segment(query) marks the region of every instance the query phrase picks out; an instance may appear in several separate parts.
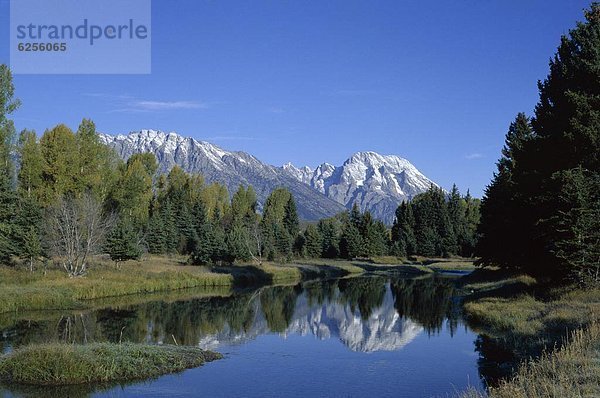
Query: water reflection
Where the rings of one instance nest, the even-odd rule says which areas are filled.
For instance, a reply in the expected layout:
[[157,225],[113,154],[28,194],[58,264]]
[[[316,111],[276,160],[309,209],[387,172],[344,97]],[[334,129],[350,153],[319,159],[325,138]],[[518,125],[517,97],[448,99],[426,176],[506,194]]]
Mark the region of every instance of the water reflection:
[[295,286],[265,287],[255,291],[235,294],[229,297],[216,297],[167,302],[158,301],[130,306],[122,306],[78,313],[63,314],[55,317],[19,321],[3,330],[0,339],[3,350],[27,344],[55,341],[84,343],[94,341],[118,341],[195,345],[215,349],[224,344],[238,344],[266,333],[313,335],[320,339],[337,338],[351,350],[364,352],[399,349],[408,343],[423,330],[429,333],[437,333],[446,321],[451,331],[456,329],[459,317],[456,304],[452,300],[454,289],[452,281],[444,278],[406,279],[390,279],[379,277],[366,277],[307,283]]
[[[407,395],[422,394],[424,384],[436,392],[444,391],[443,383],[458,385],[476,377],[477,370],[472,335],[466,330],[457,330],[461,320],[453,279],[433,276],[420,279],[365,277],[309,282],[294,286],[275,286],[240,292],[227,296],[173,298],[144,302],[137,298],[134,304],[121,304],[94,310],[58,313],[39,313],[27,315],[28,319],[10,320],[10,314],[0,318],[0,349],[5,352],[22,345],[53,341],[83,343],[97,341],[195,345],[224,352],[239,352],[248,347],[257,347],[247,363],[243,356],[229,357],[213,365],[216,373],[223,367],[233,374],[239,375],[258,365],[265,378],[258,381],[256,374],[244,382],[255,385],[272,383],[276,391],[285,391],[286,385],[277,384],[279,368],[294,367],[307,378],[318,378],[322,373],[334,392],[342,394],[349,385],[341,380],[336,388],[331,378],[339,377],[338,371],[354,379],[353,392],[362,385],[366,389],[375,389],[384,395],[389,392],[389,380],[398,380],[394,393],[404,390]],[[53,389],[55,396],[85,396],[92,393],[112,395],[117,391],[131,391],[125,383],[122,390],[111,385],[93,385]],[[40,389],[22,386],[3,386],[9,390],[0,389],[0,396],[43,395]],[[298,362],[298,352],[289,362],[284,362],[288,354],[292,355],[299,340],[318,349]],[[199,383],[203,386],[216,377],[207,367],[191,379],[186,379],[188,384],[206,375]],[[330,355],[337,348],[343,345],[342,351],[350,356],[336,362]],[[452,367],[440,368],[432,377],[431,370],[444,363],[440,358],[453,358]],[[160,381],[134,384],[135,390],[147,385],[156,386]],[[410,382],[397,375],[417,372]],[[324,387],[316,384],[314,394]],[[355,355],[354,352],[373,353],[369,355]],[[314,336],[314,339],[304,339],[298,336]],[[261,361],[261,354],[272,355]],[[470,379],[464,374],[475,371]],[[328,377],[324,369],[333,371]],[[479,360],[480,371],[484,363]],[[255,391],[254,396],[264,395]],[[456,332],[459,338],[451,338]]]

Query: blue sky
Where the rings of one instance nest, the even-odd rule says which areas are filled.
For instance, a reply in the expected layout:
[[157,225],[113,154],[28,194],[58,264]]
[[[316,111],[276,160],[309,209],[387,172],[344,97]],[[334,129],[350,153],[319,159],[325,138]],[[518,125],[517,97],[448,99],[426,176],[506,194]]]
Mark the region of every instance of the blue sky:
[[[152,0],[152,73],[148,75],[16,75],[14,81],[22,106],[13,116],[17,129],[32,128],[39,133],[61,122],[76,128],[83,117],[92,118],[101,132],[116,134],[147,128],[171,131],[214,143],[226,149],[246,151],[271,164],[278,165],[290,161],[297,165],[340,164],[355,151],[369,150],[406,157],[428,176],[446,188],[454,182],[465,192],[468,187],[478,197],[491,178],[508,124],[520,110],[531,114],[538,98],[536,82],[547,74],[548,62],[561,38],[582,17],[588,1],[479,0],[449,1],[296,1]],[[9,62],[8,0],[0,0],[0,61]]]

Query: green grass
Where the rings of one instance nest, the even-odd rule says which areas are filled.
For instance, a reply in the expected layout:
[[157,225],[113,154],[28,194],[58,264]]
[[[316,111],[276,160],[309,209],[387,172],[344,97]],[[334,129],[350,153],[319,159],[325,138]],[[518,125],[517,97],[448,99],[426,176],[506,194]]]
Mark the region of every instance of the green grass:
[[234,278],[230,275],[210,272],[201,267],[184,266],[138,262],[127,262],[119,271],[106,264],[99,264],[91,268],[86,277],[68,278],[65,273],[57,269],[51,270],[44,276],[41,272],[31,273],[6,267],[0,267],[0,313],[29,310],[70,309],[89,307],[88,300],[119,296],[160,292],[201,287],[231,286]]
[[263,271],[269,276],[270,282],[275,284],[280,283],[296,283],[302,281],[302,274],[299,268],[289,265],[283,265],[271,263],[263,263],[259,268]]
[[216,289],[222,294],[222,288],[230,288],[235,285],[298,283],[305,277],[302,268],[291,264],[264,263],[260,266],[252,265],[241,265],[206,267],[185,265],[183,258],[151,256],[139,262],[131,261],[123,263],[120,269],[115,269],[113,262],[98,258],[94,259],[94,263],[84,277],[70,278],[60,268],[49,269],[45,275],[39,271],[32,273],[24,269],[18,269],[0,266],[0,313],[42,310],[56,310],[86,308],[93,306],[90,301],[106,300],[108,298],[201,288],[212,291]]
[[364,273],[365,269],[359,266],[355,265],[356,262],[348,260],[332,259],[305,259],[301,260],[298,260],[291,264],[292,265],[300,268],[301,272],[305,275],[315,277],[335,277],[353,275],[358,275]]
[[473,293],[466,298],[463,307],[470,325],[477,331],[495,339],[503,346],[513,352],[516,357],[522,359],[538,355],[547,347],[560,346],[566,334],[574,330],[586,327],[600,318],[600,289],[592,290],[581,290],[574,286],[558,288],[538,285],[533,278],[525,275],[512,274],[501,271],[484,271],[467,276],[464,288]]
[[497,387],[491,388],[488,394],[482,393],[472,389],[462,394],[461,398],[480,398],[484,397],[499,398],[531,398],[554,397],[595,397],[600,396],[600,324],[594,323],[585,329],[580,329],[572,333],[569,341],[553,353],[545,353],[537,360],[523,364],[512,379],[503,382]]
[[457,258],[430,258],[418,256],[410,258],[413,260],[410,260],[393,256],[378,256],[370,258],[370,263],[375,265],[392,266],[411,266],[424,271],[444,272],[453,271],[472,271],[476,269],[473,259]]
[[125,343],[127,344],[94,343],[86,345],[50,344],[28,346],[6,355],[0,359],[0,381],[7,383],[38,385],[67,385],[89,383],[133,380],[150,378],[202,365],[206,362],[222,358],[220,354],[191,347],[165,345],[159,346]]
[[405,260],[402,258],[394,256],[375,256],[370,259],[374,264],[393,265],[401,265],[405,263]]
[[0,266],[0,313],[10,313],[41,310],[62,310],[88,308],[93,307],[90,301],[104,300],[108,298],[165,292],[196,288],[214,289],[257,284],[289,284],[311,279],[354,276],[367,272],[388,274],[389,272],[410,275],[426,274],[434,272],[431,267],[418,264],[383,264],[390,262],[387,257],[377,258],[379,262],[318,259],[298,260],[289,264],[279,264],[266,262],[259,266],[252,264],[239,264],[227,266],[204,267],[187,265],[185,256],[147,256],[141,261],[129,261],[122,264],[120,269],[114,268],[114,263],[103,257],[95,257],[85,277],[69,278],[63,270],[57,267],[51,268],[44,274],[39,270],[33,273],[26,270]]
[[472,271],[476,269],[476,267],[473,260],[460,260],[458,259],[454,260],[451,259],[447,260],[434,260],[426,264],[429,267],[437,271]]
[[488,297],[464,304],[464,308],[471,321],[479,325],[485,325],[486,328],[494,330],[498,334],[514,333],[520,335],[533,336],[541,332],[543,328],[543,318],[546,308],[545,304],[528,295],[521,295],[514,298]]
[[524,274],[493,268],[486,268],[482,269],[478,269],[469,275],[462,278],[462,283],[465,289],[469,290],[478,294],[482,294],[490,296],[514,296],[525,291],[532,291],[537,284],[536,280],[530,276]]
[[[490,389],[490,397],[572,397],[599,396],[600,368],[600,326],[597,322],[600,317],[600,289],[581,289],[574,285],[558,287],[539,283],[529,276],[498,269],[482,269],[462,278],[463,289],[468,293],[462,305],[470,327],[475,331],[488,337],[497,345],[513,354],[509,364],[512,369],[512,378]],[[477,397],[486,396],[474,390],[468,390],[461,397]]]

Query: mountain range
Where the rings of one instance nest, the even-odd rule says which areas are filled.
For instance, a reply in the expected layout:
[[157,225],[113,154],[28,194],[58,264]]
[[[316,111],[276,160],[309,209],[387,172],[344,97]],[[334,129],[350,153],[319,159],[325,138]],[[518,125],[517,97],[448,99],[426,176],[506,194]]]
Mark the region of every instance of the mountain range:
[[266,164],[250,154],[239,151],[228,151],[207,142],[184,137],[176,133],[151,130],[142,130],[123,135],[100,134],[101,141],[114,149],[125,160],[135,153],[154,152],[159,165],[159,172],[166,173],[176,164],[188,173],[201,173],[207,182],[218,182],[225,185],[232,194],[241,185],[252,185],[256,191],[260,208],[271,191],[280,186],[290,190],[296,201],[300,218],[309,221],[331,216],[352,207],[356,202],[362,210],[370,210],[373,216],[389,224],[393,222],[395,210],[400,202],[411,198],[436,184],[421,173],[406,159],[391,155],[383,155],[373,152],[357,152],[338,167],[325,162],[314,169],[306,166],[299,168],[289,163],[281,167]]
[[[374,309],[367,317],[363,317],[360,312],[349,304],[336,300],[329,300],[321,304],[317,304],[309,300],[305,294],[299,296],[295,303],[293,314],[285,331],[279,333],[283,336],[294,335],[312,335],[321,340],[335,339],[352,351],[361,352],[395,351],[403,348],[414,340],[424,329],[420,324],[407,317],[400,317],[394,305],[395,299],[388,283],[380,306]],[[258,336],[271,332],[263,312],[260,307],[260,300],[254,300],[250,305],[254,305],[254,316],[247,329],[240,331],[234,331],[227,325],[217,333],[209,333],[202,336],[198,345],[204,349],[218,350],[226,346],[237,345],[254,339]]]

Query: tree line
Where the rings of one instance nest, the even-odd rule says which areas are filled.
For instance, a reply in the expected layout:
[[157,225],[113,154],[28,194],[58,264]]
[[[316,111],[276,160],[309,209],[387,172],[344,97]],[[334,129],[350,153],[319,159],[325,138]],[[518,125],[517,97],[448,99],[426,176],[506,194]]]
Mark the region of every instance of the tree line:
[[580,283],[600,283],[600,55],[600,3],[594,3],[585,13],[586,21],[579,23],[563,37],[556,53],[549,63],[550,71],[545,80],[538,82],[539,98],[532,118],[520,112],[509,127],[494,178],[486,190],[482,203],[480,237],[476,251],[482,265],[498,265],[505,268],[521,270],[536,276],[550,277],[556,281],[574,277]]
[[472,198],[468,192],[463,198],[455,185],[450,193],[444,192],[441,188],[432,186],[427,192],[417,195],[412,201],[404,201],[398,206],[393,226],[389,229],[380,220],[374,220],[369,211],[361,212],[356,203],[350,212],[340,214],[334,217],[322,220],[315,225],[308,225],[299,237],[297,254],[305,257],[342,258],[348,259],[390,255],[403,258],[416,255],[431,257],[446,257],[454,255],[472,257],[477,236],[476,231],[479,220],[479,200]]
[[151,153],[135,154],[125,161],[121,160],[112,149],[102,143],[92,120],[84,119],[75,132],[63,123],[45,131],[39,139],[34,131],[24,130],[17,135],[13,123],[7,116],[20,105],[15,98],[10,70],[4,64],[0,68],[0,163],[0,261],[6,265],[18,257],[28,262],[31,269],[39,259],[57,259],[70,276],[85,275],[93,253],[108,253],[118,266],[123,261],[140,258],[143,253],[186,255],[192,264],[225,264],[237,262],[287,261],[295,257],[351,258],[390,255],[402,257],[421,254],[427,256],[472,255],[478,214],[478,202],[469,195],[462,197],[455,186],[449,194],[436,187],[399,206],[396,212],[397,219],[391,230],[381,221],[374,219],[369,211],[361,212],[356,205],[350,211],[301,227],[293,195],[284,188],[277,188],[269,195],[259,213],[256,193],[251,186],[242,186],[231,196],[224,185],[205,182],[202,176],[189,174],[176,166],[167,174],[159,174],[156,157]]

